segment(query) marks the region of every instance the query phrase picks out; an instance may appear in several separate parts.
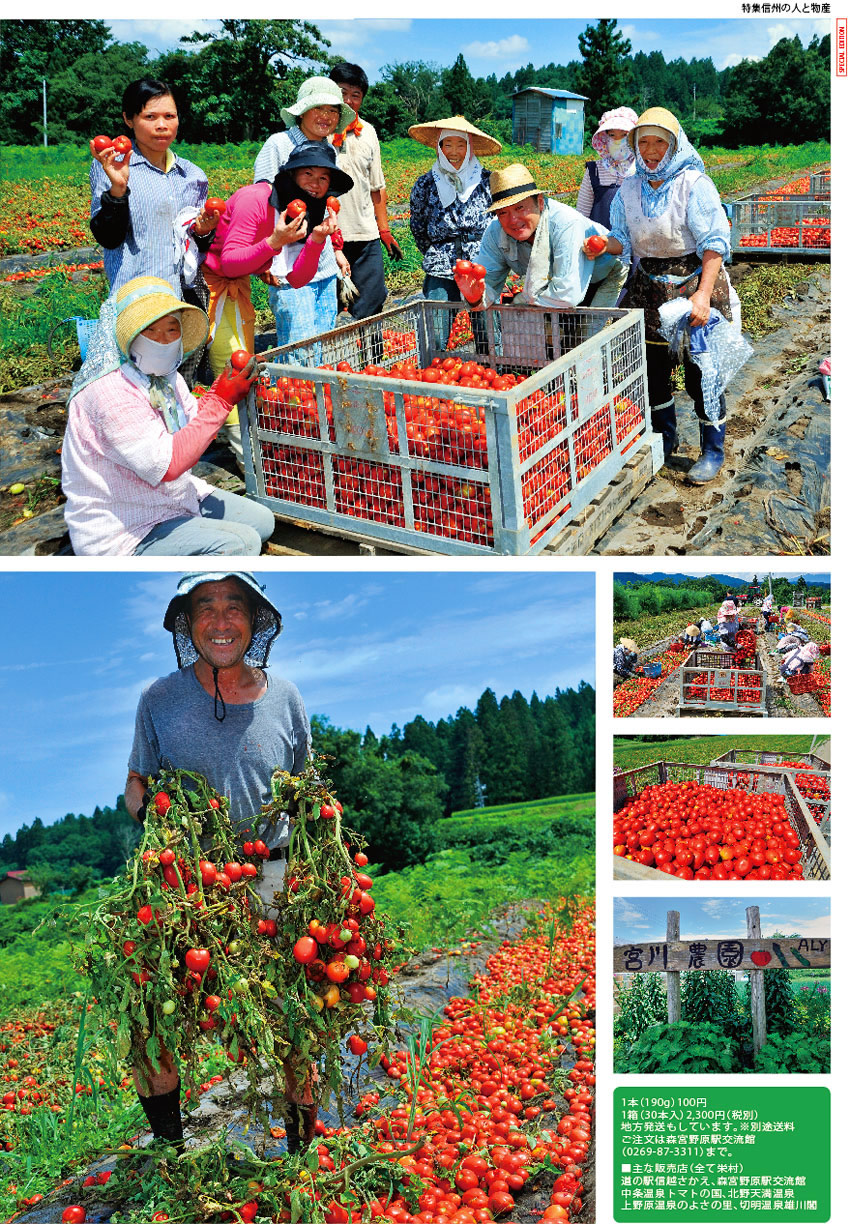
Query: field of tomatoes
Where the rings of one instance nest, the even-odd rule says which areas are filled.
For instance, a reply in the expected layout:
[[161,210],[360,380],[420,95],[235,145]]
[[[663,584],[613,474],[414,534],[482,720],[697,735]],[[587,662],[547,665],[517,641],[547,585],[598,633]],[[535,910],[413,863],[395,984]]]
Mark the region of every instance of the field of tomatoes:
[[794,881],[803,879],[803,855],[798,834],[791,823],[782,795],[771,793],[755,794],[738,786],[724,790],[692,780],[651,785],[629,799],[613,817],[613,853],[682,880],[719,881],[734,880],[765,881]]

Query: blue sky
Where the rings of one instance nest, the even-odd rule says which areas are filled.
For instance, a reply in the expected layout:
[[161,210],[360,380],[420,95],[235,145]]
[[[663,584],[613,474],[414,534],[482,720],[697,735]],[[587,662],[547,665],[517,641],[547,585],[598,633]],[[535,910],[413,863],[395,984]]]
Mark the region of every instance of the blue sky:
[[663,897],[659,898],[627,897],[614,898],[614,944],[645,943],[666,939],[667,910],[679,910],[681,939],[688,940],[700,937],[710,939],[746,937],[746,907],[759,905],[762,934],[768,937],[778,930],[787,935],[794,934],[828,937],[830,933],[830,900],[822,897],[766,897],[762,895],[745,896],[737,893],[734,897]]
[[[420,713],[431,721],[454,713],[462,705],[472,706],[489,685],[499,698],[516,690],[541,696],[594,679],[594,577],[590,573],[546,574],[540,566],[535,572],[468,571],[452,573],[273,572],[259,576],[283,615],[284,629],[273,648],[270,665],[299,686],[309,714],[326,714],[335,725],[383,733]],[[0,634],[10,645],[0,666],[0,837],[39,815],[48,824],[70,812],[90,814],[96,804],[112,803],[124,784],[137,699],[144,684],[176,668],[171,638],[162,628],[162,616],[177,583],[176,573],[33,573],[0,574]]]
[[[423,60],[447,66],[462,52],[474,76],[501,75],[530,63],[536,66],[580,59],[577,36],[597,18],[557,19],[418,19],[393,16],[345,21],[311,18],[331,41],[332,51],[362,65],[370,78],[377,80],[381,66],[398,61]],[[632,52],[662,50],[666,59],[711,57],[719,70],[745,58],[762,58],[779,39],[797,34],[805,43],[830,31],[830,19],[771,17],[682,20],[659,17],[643,19],[620,18],[620,30],[632,41]],[[110,20],[113,36],[119,41],[141,41],[157,52],[179,46],[179,37],[196,29],[217,30],[219,22],[201,17],[197,20]]]

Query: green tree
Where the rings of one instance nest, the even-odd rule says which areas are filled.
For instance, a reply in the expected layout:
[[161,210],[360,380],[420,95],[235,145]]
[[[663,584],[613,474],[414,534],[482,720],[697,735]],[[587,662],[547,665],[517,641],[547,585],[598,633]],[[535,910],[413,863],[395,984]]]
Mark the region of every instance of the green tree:
[[183,138],[221,142],[263,139],[281,127],[280,107],[293,99],[302,80],[327,66],[329,42],[314,24],[298,20],[257,20],[225,19],[217,33],[196,31],[180,41],[201,48],[192,56],[164,56],[156,68],[174,84],[179,99],[189,107],[184,124]]
[[463,115],[472,122],[481,118],[488,110],[488,100],[483,81],[478,81],[472,76],[462,53],[458,55],[453,65],[443,71],[441,79],[441,89],[450,113],[456,115]]
[[4,19],[0,44],[0,144],[32,144],[41,142],[42,120],[42,80],[47,79],[49,109],[51,104],[50,93],[54,77],[73,64],[80,56],[103,53],[110,41],[109,26],[102,20],[14,20]]
[[589,26],[577,37],[583,61],[577,73],[577,90],[588,97],[585,115],[589,131],[595,130],[601,114],[610,109],[629,104],[634,100],[634,77],[630,60],[631,44],[618,29],[616,19],[601,19],[594,25]]
[[147,50],[142,43],[114,43],[102,50],[87,52],[53,78],[48,94],[49,136],[50,143],[65,143],[82,136],[87,138],[102,131],[115,135],[125,130],[122,118],[121,98],[128,82],[144,76],[148,70]]
[[730,145],[798,142],[828,138],[830,127],[830,77],[829,60],[824,58],[822,41],[815,39],[805,49],[797,35],[778,41],[765,58],[756,61],[745,60],[729,69],[724,81],[724,117],[723,140]]
[[447,105],[440,86],[441,71],[437,64],[420,61],[386,64],[381,70],[381,78],[370,90],[367,96],[367,114],[382,140],[407,136],[408,128],[414,124],[441,117]]

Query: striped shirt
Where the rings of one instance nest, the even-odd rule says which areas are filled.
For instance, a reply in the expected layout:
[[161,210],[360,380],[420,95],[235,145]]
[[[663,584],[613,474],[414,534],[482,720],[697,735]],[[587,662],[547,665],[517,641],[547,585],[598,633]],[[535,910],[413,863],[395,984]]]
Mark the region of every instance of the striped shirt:
[[[170,283],[178,297],[182,297],[181,264],[173,230],[174,223],[180,211],[189,208],[199,212],[208,195],[208,182],[204,172],[188,160],[172,155],[168,169],[164,172],[154,166],[134,148],[130,155],[130,172],[127,196],[130,220],[126,238],[116,249],[104,249],[104,268],[112,293],[131,279],[142,276],[160,277]],[[103,207],[101,197],[111,184],[100,163],[94,160],[90,172],[91,198],[91,218],[95,217]]]
[[[272,184],[278,172],[285,164],[294,150],[304,143],[308,143],[308,139],[296,124],[291,128],[274,134],[265,142],[255,160],[254,169],[254,182],[266,181]],[[330,243],[325,243],[320,257],[318,269],[310,283],[337,275],[337,265],[334,251]]]
[[[162,483],[172,459],[172,439],[159,412],[151,405],[147,391],[118,369],[88,385],[69,402],[67,426],[62,449],[62,484],[67,500],[65,518],[76,555],[131,555],[154,527],[173,518],[199,515],[199,502],[215,489],[188,472],[169,482]],[[198,411],[198,403],[179,373],[172,382],[188,422]]]
[[[579,190],[575,206],[576,210],[586,217],[590,217],[594,202],[594,193],[589,171],[586,167]],[[597,161],[596,165],[600,186],[604,187],[622,184],[623,179],[607,167],[603,165],[601,161]]]

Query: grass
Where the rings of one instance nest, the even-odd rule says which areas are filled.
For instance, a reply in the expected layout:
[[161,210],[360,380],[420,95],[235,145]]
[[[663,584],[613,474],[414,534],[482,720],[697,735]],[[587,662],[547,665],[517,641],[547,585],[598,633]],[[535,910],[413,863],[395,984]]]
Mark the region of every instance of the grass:
[[[771,312],[772,307],[780,303],[802,282],[824,269],[824,264],[808,263],[768,264],[757,266],[736,286],[741,302],[743,328],[751,339],[757,340],[782,326],[782,320],[775,317]],[[798,362],[789,364],[788,372],[796,373],[807,364],[809,357],[805,356]]]
[[710,605],[688,609],[673,609],[654,615],[644,615],[638,619],[619,621],[614,621],[614,645],[618,644],[621,637],[631,638],[641,647],[648,646],[674,633],[679,633],[686,625],[704,619],[715,620],[719,601],[714,601]]
[[616,766],[628,770],[663,760],[704,765],[734,749],[780,752],[790,759],[796,759],[799,754],[811,752],[812,735],[712,735],[677,739],[664,739],[654,743],[640,742],[631,737],[614,737],[614,762]]

